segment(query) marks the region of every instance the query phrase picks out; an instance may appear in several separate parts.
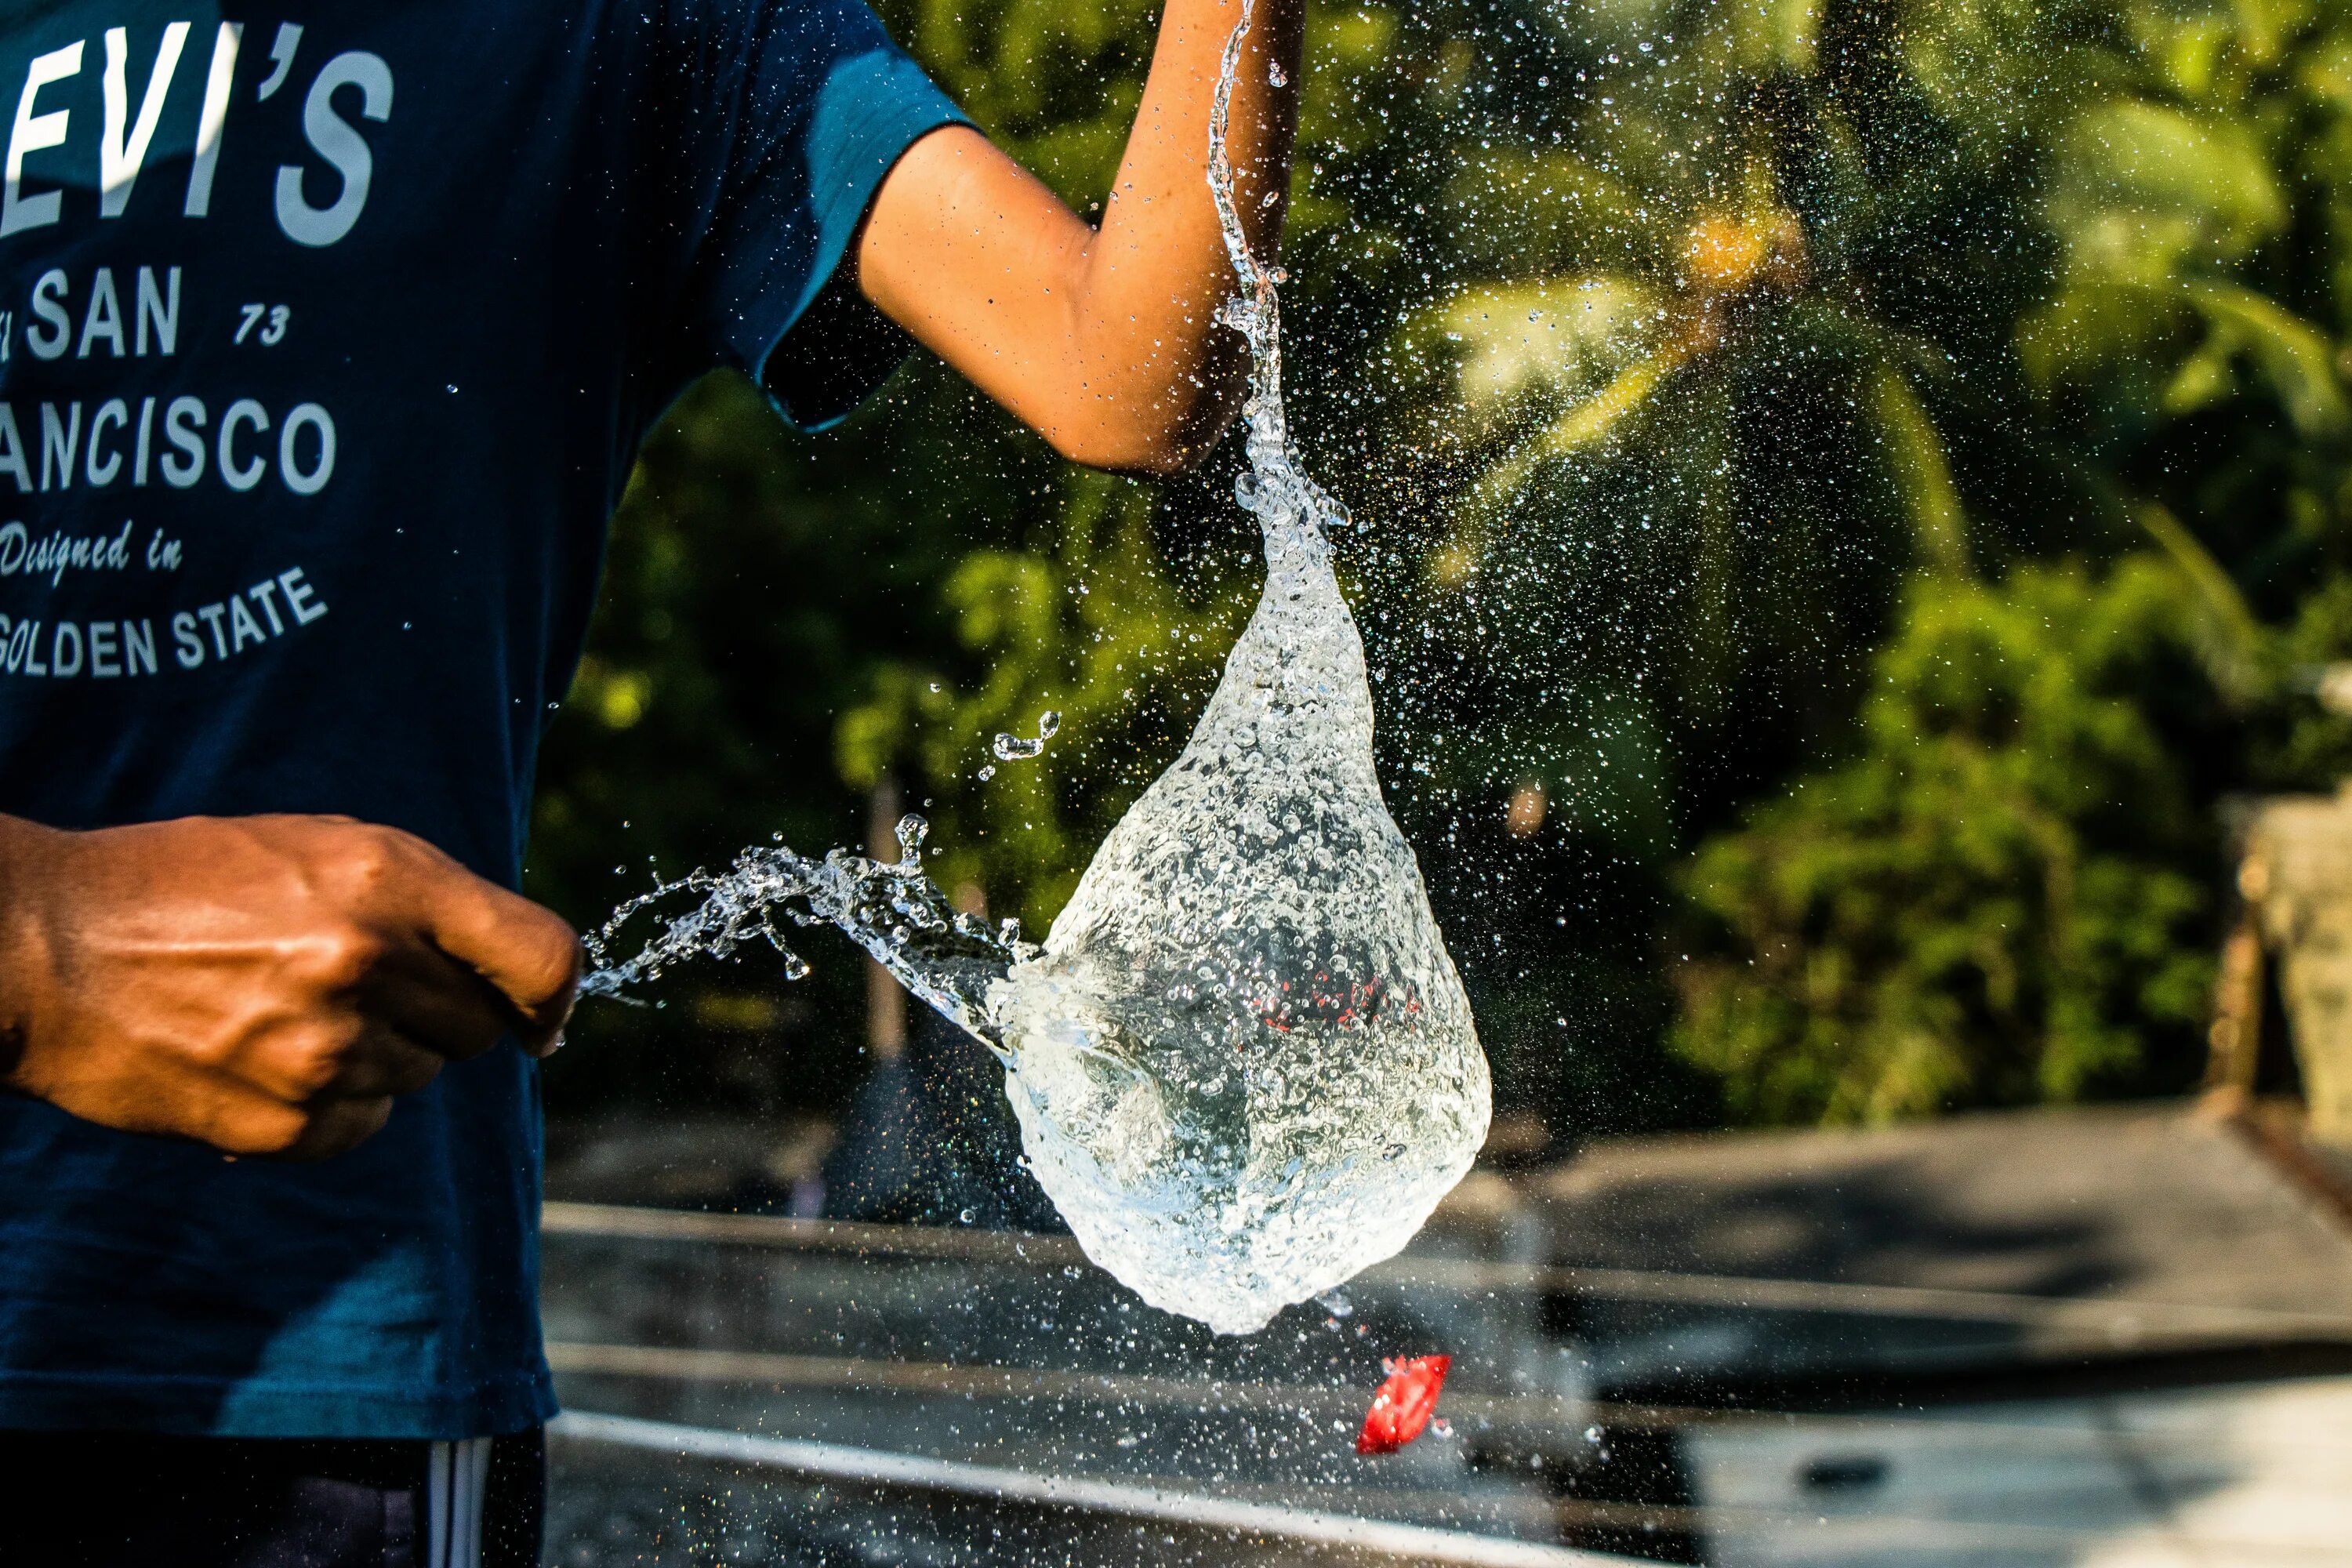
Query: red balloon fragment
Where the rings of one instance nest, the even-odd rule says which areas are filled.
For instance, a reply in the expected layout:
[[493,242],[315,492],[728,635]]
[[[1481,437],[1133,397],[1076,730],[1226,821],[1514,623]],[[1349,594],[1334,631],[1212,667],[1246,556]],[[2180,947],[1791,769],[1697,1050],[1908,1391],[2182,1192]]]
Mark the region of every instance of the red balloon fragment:
[[1382,1365],[1388,1375],[1375,1394],[1355,1445],[1359,1455],[1391,1454],[1417,1438],[1430,1422],[1451,1363],[1451,1355],[1440,1354],[1403,1359],[1384,1359]]

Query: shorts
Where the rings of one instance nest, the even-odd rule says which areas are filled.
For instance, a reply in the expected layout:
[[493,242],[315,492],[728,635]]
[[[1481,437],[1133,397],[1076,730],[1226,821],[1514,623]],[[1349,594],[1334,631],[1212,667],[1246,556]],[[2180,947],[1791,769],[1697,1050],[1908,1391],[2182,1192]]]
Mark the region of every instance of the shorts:
[[538,1568],[547,1473],[542,1433],[534,1428],[516,1435],[457,1442],[230,1438],[82,1432],[0,1431],[0,1561],[65,1568]]

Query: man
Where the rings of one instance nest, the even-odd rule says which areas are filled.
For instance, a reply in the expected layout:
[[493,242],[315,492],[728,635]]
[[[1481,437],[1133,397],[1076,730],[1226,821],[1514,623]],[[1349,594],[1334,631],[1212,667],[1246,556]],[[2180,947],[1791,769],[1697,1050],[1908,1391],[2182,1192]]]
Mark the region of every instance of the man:
[[[537,1428],[554,1408],[535,1315],[536,1066],[559,1037],[578,973],[573,934],[514,888],[539,731],[568,682],[592,600],[604,522],[644,431],[691,379],[723,364],[745,368],[805,427],[837,418],[899,357],[895,321],[1079,462],[1150,473],[1180,468],[1220,430],[1240,393],[1239,345],[1212,321],[1232,279],[1202,175],[1213,85],[1239,0],[1170,0],[1137,126],[1097,231],[988,143],[888,41],[859,0],[415,0],[223,16],[193,5],[54,0],[0,16],[0,1540],[28,1561],[160,1563],[527,1561],[536,1552]],[[1231,111],[1243,208],[1262,250],[1278,235],[1299,53],[1299,0],[1263,0]]]

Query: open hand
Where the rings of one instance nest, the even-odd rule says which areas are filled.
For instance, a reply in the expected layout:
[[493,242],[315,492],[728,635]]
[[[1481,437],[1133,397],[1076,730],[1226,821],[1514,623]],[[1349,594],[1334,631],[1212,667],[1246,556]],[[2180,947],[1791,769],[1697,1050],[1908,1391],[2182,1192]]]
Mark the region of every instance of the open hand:
[[344,818],[281,816],[181,820],[75,833],[0,817],[0,1082],[115,1130],[190,1137],[235,1152],[316,1159],[352,1148],[383,1125],[396,1096],[425,1087],[444,1064],[487,1052],[509,1031],[534,1056],[551,1049],[572,1005],[579,973],[580,944],[560,917],[478,877],[413,835]]

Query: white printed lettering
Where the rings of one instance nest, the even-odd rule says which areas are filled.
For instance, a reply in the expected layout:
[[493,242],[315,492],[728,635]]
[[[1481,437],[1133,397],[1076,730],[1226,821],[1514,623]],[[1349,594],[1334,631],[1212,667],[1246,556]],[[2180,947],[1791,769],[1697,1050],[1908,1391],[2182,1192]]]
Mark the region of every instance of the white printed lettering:
[[[100,679],[158,674],[155,632],[152,620],[60,622],[48,631],[47,664],[41,661],[43,621],[12,619],[0,614],[0,672],[67,679],[85,674]],[[183,667],[193,668],[203,661],[202,645],[192,640],[194,620],[184,613],[173,618],[175,632],[183,633],[177,657]]]
[[29,301],[33,315],[49,325],[47,333],[39,327],[27,326],[26,345],[42,360],[56,360],[63,355],[71,339],[71,323],[63,301],[69,289],[69,279],[62,269],[52,268],[44,272],[36,283]]
[[[336,430],[331,415],[318,403],[299,404],[288,414],[279,438],[279,473],[288,489],[299,496],[319,494],[331,478],[336,456]],[[297,441],[299,431],[315,427],[320,444],[317,463],[306,472],[299,464]]]
[[268,77],[258,86],[257,100],[265,101],[282,87],[290,71],[304,28],[301,24],[281,23],[273,43],[270,56],[274,68]]
[[123,647],[125,674],[134,677],[142,673],[155,674],[158,669],[154,630],[152,621],[142,619],[136,623],[126,621],[120,623]]
[[59,417],[56,405],[45,402],[41,405],[42,445],[40,489],[45,492],[54,488],[69,489],[74,477],[74,467],[80,438],[82,405],[78,400],[67,405],[70,417],[70,424]]
[[256,458],[248,464],[241,465],[236,461],[235,441],[239,426],[249,424],[261,433],[270,428],[269,416],[262,405],[250,398],[237,399],[226,413],[218,427],[216,458],[222,480],[236,491],[250,490],[257,485],[267,470],[266,459]]
[[147,81],[135,124],[125,133],[129,122],[128,36],[124,27],[110,28],[105,33],[106,64],[103,83],[104,132],[100,145],[100,217],[110,218],[122,215],[147,155],[190,30],[189,22],[178,21],[167,25]]
[[110,426],[120,428],[127,426],[129,419],[128,406],[124,399],[115,398],[103,403],[92,416],[86,456],[85,477],[91,488],[101,488],[113,482],[121,471],[123,460],[119,453],[107,455],[101,462],[101,453],[104,432]]
[[362,89],[362,113],[380,124],[388,120],[394,102],[394,77],[382,57],[358,50],[334,56],[316,77],[304,105],[304,132],[312,148],[341,175],[343,188],[334,203],[324,208],[312,207],[303,195],[304,172],[299,165],[281,165],[277,177],[276,211],[282,230],[298,243],[316,247],[334,245],[352,230],[365,205],[372,179],[372,153],[367,142],[351,123],[335,114],[332,95],[345,85]]
[[91,294],[76,357],[83,359],[89,357],[94,340],[104,338],[110,342],[112,357],[121,358],[128,353],[120,303],[111,268],[100,267],[94,275]]
[[47,574],[53,588],[60,584],[68,570],[126,571],[131,563],[130,538],[132,523],[126,521],[117,535],[71,535],[58,530],[36,542],[23,521],[12,521],[0,526],[0,576]]
[[136,354],[142,357],[149,355],[149,329],[152,321],[154,330],[155,352],[164,356],[174,355],[181,294],[181,268],[175,265],[168,268],[168,298],[157,288],[152,268],[143,266],[139,268],[137,293]]
[[142,398],[136,438],[132,483],[134,487],[143,487],[147,482],[151,452],[151,443],[154,401],[152,397]]
[[299,624],[306,626],[326,615],[330,606],[317,599],[313,589],[308,584],[301,570],[298,567],[278,574],[278,581],[285,592],[289,608]]
[[272,636],[282,635],[286,628],[274,604],[279,584],[273,579],[266,579],[247,590],[247,595],[260,606],[268,618]]
[[5,191],[0,191],[0,237],[58,221],[62,194],[54,190],[29,196],[23,195],[24,162],[27,153],[61,146],[67,139],[70,110],[61,109],[36,114],[35,101],[43,88],[80,73],[85,40],[33,58],[20,97],[5,155]]
[[0,401],[0,471],[13,476],[20,493],[30,492],[34,487],[27,458],[12,405]]
[[[45,623],[0,614],[0,672],[58,679],[120,679],[159,673],[158,627],[153,619]],[[328,612],[297,566],[218,601],[171,613],[168,623],[174,665],[190,671],[263,646],[320,618]],[[121,539],[88,542],[119,566],[127,556],[128,523]],[[23,524],[0,526],[0,551],[13,550],[19,560],[24,557]]]
[[201,433],[207,418],[203,400],[191,396],[176,397],[166,409],[164,430],[167,442],[183,456],[163,455],[160,466],[165,480],[176,489],[189,489],[201,480],[205,468],[205,447]]
[[259,623],[247,608],[243,597],[232,597],[227,602],[231,616],[233,651],[241,652],[248,642],[258,643],[267,639]]
[[218,26],[201,110],[197,136],[184,206],[184,216],[197,218],[207,217],[243,25],[223,20]]

